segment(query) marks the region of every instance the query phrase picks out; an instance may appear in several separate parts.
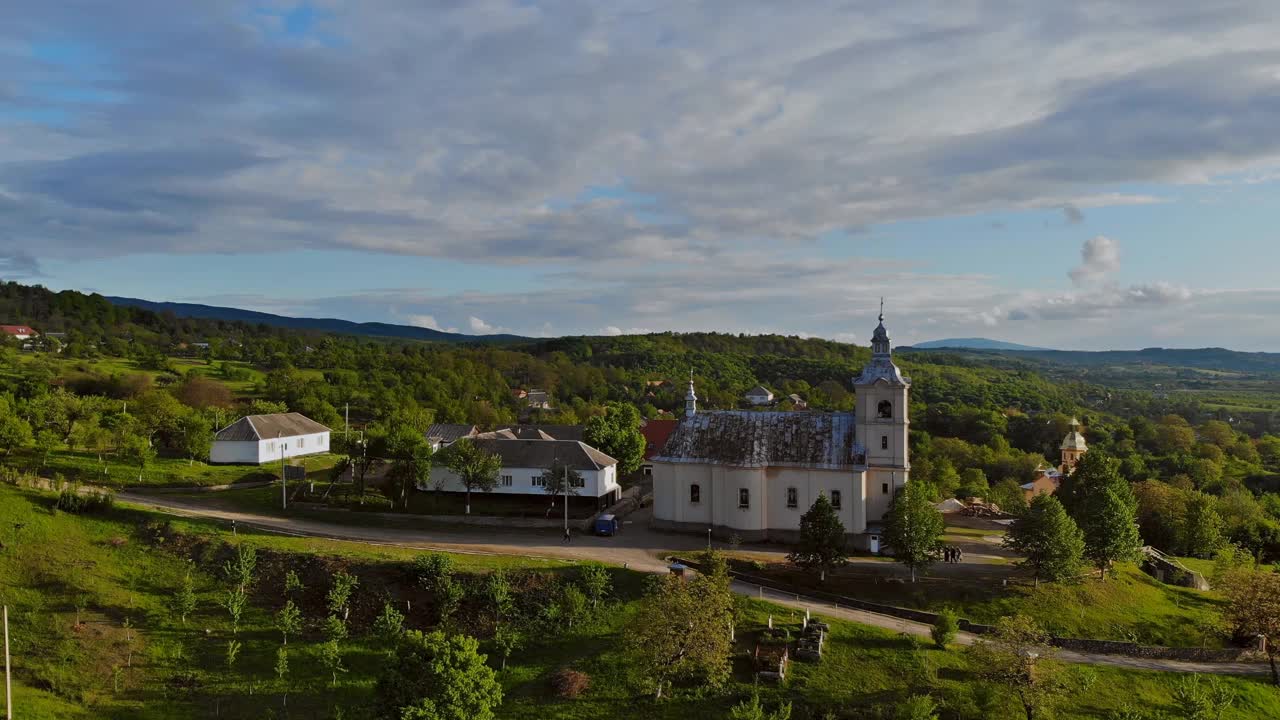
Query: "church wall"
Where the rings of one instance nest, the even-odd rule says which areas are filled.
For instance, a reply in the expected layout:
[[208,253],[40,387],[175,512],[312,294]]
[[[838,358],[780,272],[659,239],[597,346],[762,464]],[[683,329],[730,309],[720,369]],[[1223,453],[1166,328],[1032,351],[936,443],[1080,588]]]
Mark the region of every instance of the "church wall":
[[[869,468],[867,472],[867,523],[872,524],[881,522],[884,515],[888,512],[896,487],[901,487],[905,482],[907,473],[900,470]],[[888,491],[884,491],[887,485]]]

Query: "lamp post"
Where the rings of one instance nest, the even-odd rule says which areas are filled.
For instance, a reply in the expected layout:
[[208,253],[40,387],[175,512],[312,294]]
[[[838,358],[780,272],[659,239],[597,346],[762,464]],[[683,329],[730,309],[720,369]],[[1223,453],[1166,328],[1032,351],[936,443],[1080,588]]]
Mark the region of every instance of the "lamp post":
[[707,533],[707,549],[709,553],[712,549],[712,528],[708,526]]
[[282,510],[287,510],[287,478],[285,464],[285,450],[283,442],[281,442],[282,433],[278,432],[277,437],[277,443],[280,448],[281,472],[282,498]]

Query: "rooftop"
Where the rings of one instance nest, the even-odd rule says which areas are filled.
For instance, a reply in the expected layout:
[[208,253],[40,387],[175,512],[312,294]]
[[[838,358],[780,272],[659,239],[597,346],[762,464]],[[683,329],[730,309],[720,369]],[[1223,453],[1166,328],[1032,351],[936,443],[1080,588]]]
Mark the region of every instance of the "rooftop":
[[578,471],[590,471],[599,470],[617,463],[615,459],[598,450],[579,441],[563,440],[492,438],[478,437],[472,440],[479,448],[499,456],[504,467],[549,469],[558,462]]
[[214,439],[218,441],[254,441],[281,437],[285,438],[331,431],[329,428],[299,413],[298,412],[261,415],[251,415],[240,419],[217,432]]
[[781,466],[827,469],[848,469],[861,464],[864,451],[854,440],[854,414],[850,412],[822,413],[727,411],[701,412],[681,421],[654,460],[658,462],[719,464],[742,467],[760,467]]

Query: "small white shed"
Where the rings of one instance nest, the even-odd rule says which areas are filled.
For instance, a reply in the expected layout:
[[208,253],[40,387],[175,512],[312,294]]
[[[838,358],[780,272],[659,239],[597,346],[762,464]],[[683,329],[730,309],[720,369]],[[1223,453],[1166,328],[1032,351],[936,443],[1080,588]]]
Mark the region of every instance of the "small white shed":
[[331,429],[299,413],[280,413],[275,414],[247,416],[216,432],[210,455],[210,462],[217,464],[259,464],[294,457],[329,452]]

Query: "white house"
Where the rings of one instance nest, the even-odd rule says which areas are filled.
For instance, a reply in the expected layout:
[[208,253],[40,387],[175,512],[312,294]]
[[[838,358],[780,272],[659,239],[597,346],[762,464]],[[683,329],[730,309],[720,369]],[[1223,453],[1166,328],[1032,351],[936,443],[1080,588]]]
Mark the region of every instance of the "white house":
[[[518,439],[510,429],[472,436],[468,439],[484,451],[498,455],[503,460],[498,483],[492,492],[496,494],[515,495],[546,495],[546,471],[555,466],[567,466],[578,474],[580,481],[573,487],[577,496],[597,498],[602,506],[613,503],[620,497],[621,489],[617,476],[617,460],[580,441],[549,439]],[[451,492],[464,492],[464,488],[457,476],[438,462],[431,470],[431,485],[441,490]]]
[[26,340],[37,335],[36,331],[28,326],[24,325],[0,325],[0,331],[18,341]]
[[766,405],[772,402],[774,398],[774,394],[763,386],[757,385],[745,394],[745,399],[754,405]]
[[210,463],[235,464],[258,464],[306,455],[328,452],[330,448],[330,429],[298,413],[283,413],[263,415],[249,415],[216,432],[210,455]]
[[684,417],[653,461],[655,528],[704,533],[711,529],[721,536],[737,535],[746,540],[792,540],[798,536],[800,519],[822,492],[835,507],[854,547],[879,552],[882,523],[895,492],[908,481],[908,394],[910,382],[893,363],[890,343],[882,318],[872,340],[873,359],[853,382],[857,397],[855,412],[697,411],[692,389]]

